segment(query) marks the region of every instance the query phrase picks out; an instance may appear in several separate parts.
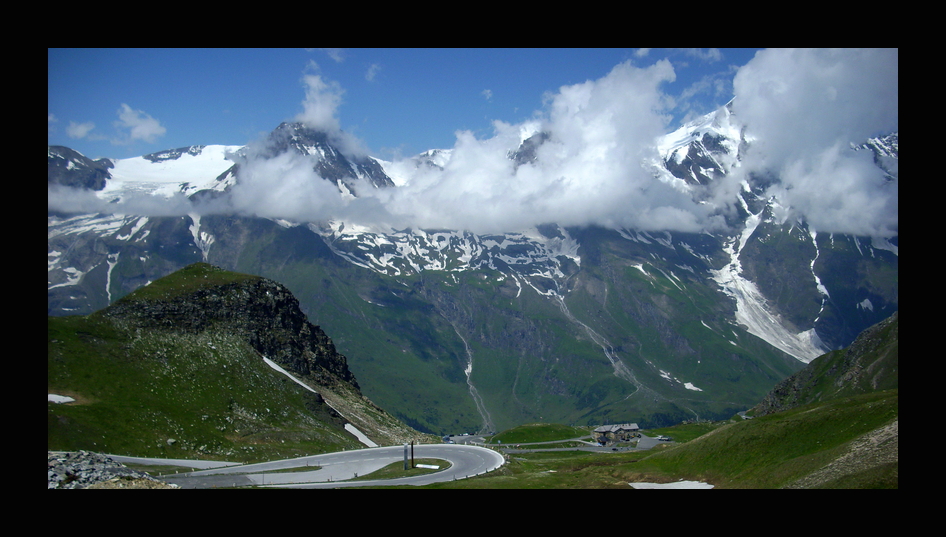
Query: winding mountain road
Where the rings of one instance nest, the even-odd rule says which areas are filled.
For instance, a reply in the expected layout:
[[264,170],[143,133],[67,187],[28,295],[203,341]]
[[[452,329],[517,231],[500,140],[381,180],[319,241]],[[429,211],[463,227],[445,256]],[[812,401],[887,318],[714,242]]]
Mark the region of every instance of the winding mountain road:
[[[497,469],[505,463],[503,455],[493,450],[477,446],[445,444],[414,445],[414,457],[443,459],[451,463],[449,468],[429,474],[411,477],[377,480],[345,481],[367,474],[404,459],[404,446],[396,446],[370,448],[252,464],[222,466],[229,463],[220,463],[220,467],[163,477],[164,481],[178,485],[182,488],[207,488],[253,486],[300,488],[325,488],[412,485],[416,486],[468,478]],[[116,461],[161,464],[161,460],[109,455]],[[300,469],[309,466],[319,468],[309,471],[303,470],[285,471],[291,469]]]

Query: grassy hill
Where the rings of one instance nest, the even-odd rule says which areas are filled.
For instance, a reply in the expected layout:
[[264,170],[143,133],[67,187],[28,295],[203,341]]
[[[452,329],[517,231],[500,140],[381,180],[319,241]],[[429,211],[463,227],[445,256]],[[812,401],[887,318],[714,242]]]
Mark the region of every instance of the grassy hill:
[[292,453],[302,454],[360,447],[356,439],[343,429],[344,422],[312,394],[265,364],[256,351],[240,339],[224,333],[141,335],[124,333],[106,319],[96,316],[48,318],[48,392],[75,398],[75,404],[47,404],[47,447],[51,450],[88,450],[106,453],[177,458],[200,458],[232,460],[263,460]]
[[[297,312],[280,307],[279,294],[289,295],[272,281],[260,287],[261,278],[224,271],[205,264],[196,264],[156,281],[105,309],[87,316],[47,317],[47,392],[73,398],[69,404],[47,403],[47,446],[49,450],[86,450],[126,455],[246,461],[255,461],[364,447],[344,426],[350,421],[378,443],[394,442],[402,437],[422,437],[363,398],[355,385],[319,366],[317,342],[328,352],[331,344]],[[264,344],[276,354],[283,348],[312,373],[296,376],[317,389],[318,395],[266,364],[259,349]],[[256,309],[256,300],[271,301],[281,313],[273,316],[266,310],[249,320],[242,318]],[[284,321],[261,337],[247,332],[272,318]],[[344,357],[335,356],[329,366],[343,369]],[[168,322],[177,311],[188,323]],[[297,334],[284,327],[299,327]],[[344,418],[333,407],[346,414]]]

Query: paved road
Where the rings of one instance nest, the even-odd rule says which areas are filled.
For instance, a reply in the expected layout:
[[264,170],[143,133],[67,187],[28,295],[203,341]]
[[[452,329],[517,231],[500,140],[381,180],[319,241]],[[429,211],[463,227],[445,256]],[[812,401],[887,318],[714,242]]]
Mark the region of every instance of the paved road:
[[[437,482],[457,480],[482,474],[500,467],[504,462],[503,455],[492,450],[476,446],[438,444],[414,445],[414,457],[444,459],[451,463],[450,468],[429,474],[404,478],[369,481],[344,482],[357,476],[364,476],[389,464],[404,461],[404,446],[371,448],[244,465],[233,465],[162,477],[167,482],[177,484],[183,488],[200,488],[258,486],[302,488],[330,488],[362,486],[422,485]],[[311,471],[300,470],[274,473],[274,471],[308,466],[320,467]]]

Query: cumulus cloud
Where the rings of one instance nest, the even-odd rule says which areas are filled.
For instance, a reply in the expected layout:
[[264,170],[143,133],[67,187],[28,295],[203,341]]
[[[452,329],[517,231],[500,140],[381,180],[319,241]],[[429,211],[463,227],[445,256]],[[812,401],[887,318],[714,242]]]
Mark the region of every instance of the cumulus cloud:
[[799,50],[771,49],[762,51],[737,72],[733,82],[735,94],[734,114],[747,128],[747,134],[753,138],[742,169],[744,173],[761,172],[781,179],[769,190],[799,218],[803,218],[818,230],[884,236],[897,234],[898,184],[887,181],[865,151],[850,151],[850,144],[861,144],[870,137],[898,131],[898,53],[897,49],[865,50]]
[[[656,157],[655,139],[664,133],[670,118],[666,113],[669,103],[660,86],[676,77],[670,63],[664,60],[642,69],[629,62],[621,63],[602,79],[564,87],[546,97],[546,110],[537,118],[516,126],[496,121],[492,138],[478,139],[469,131],[456,132],[456,142],[443,170],[422,166],[398,189],[370,191],[392,215],[422,227],[462,228],[482,232],[496,232],[552,222],[568,225],[596,223],[600,225],[700,231],[705,210],[691,198],[656,180],[643,163]],[[523,139],[533,132],[548,133],[548,141],[538,146],[536,161],[518,167],[508,156],[518,149]]]
[[838,143],[808,158],[790,159],[782,169],[781,181],[769,188],[769,193],[777,198],[793,213],[806,221],[817,231],[822,231],[882,237],[888,237],[898,234],[898,191],[896,183],[885,179],[868,151],[852,152],[848,144]]
[[161,125],[160,122],[141,110],[135,110],[123,102],[118,111],[119,120],[115,122],[115,126],[120,130],[127,131],[124,137],[114,139],[113,143],[118,144],[129,143],[140,140],[150,143],[156,142],[158,137],[163,136],[166,132],[166,128]]
[[[664,60],[643,69],[625,61],[599,80],[564,87],[546,97],[546,109],[528,121],[516,125],[494,120],[492,136],[481,139],[469,131],[459,131],[443,168],[396,163],[405,173],[396,188],[379,189],[360,184],[357,198],[341,194],[335,184],[318,176],[313,158],[290,153],[262,160],[249,151],[230,196],[229,209],[237,213],[301,221],[315,221],[331,218],[350,219],[362,224],[396,227],[452,228],[484,233],[517,230],[552,222],[568,225],[595,224],[653,229],[701,231],[706,210],[689,196],[655,179],[643,162],[656,157],[655,139],[667,130],[669,101],[660,86],[676,77],[670,63]],[[337,112],[342,88],[313,74],[305,77],[306,89],[305,111],[297,118],[313,128],[339,135]],[[549,139],[537,148],[537,160],[521,165],[509,158],[526,137],[543,132]]]

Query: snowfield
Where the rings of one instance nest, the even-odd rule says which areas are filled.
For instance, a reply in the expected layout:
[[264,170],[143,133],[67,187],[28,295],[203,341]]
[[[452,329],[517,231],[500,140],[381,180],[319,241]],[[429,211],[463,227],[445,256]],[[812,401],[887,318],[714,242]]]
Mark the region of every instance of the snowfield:
[[103,190],[98,192],[99,198],[108,200],[123,197],[133,193],[169,197],[179,192],[186,195],[205,189],[221,189],[226,186],[218,183],[217,178],[233,166],[234,162],[229,159],[229,155],[239,150],[243,146],[207,145],[196,155],[185,153],[178,158],[155,162],[142,157],[115,160],[110,179]]

